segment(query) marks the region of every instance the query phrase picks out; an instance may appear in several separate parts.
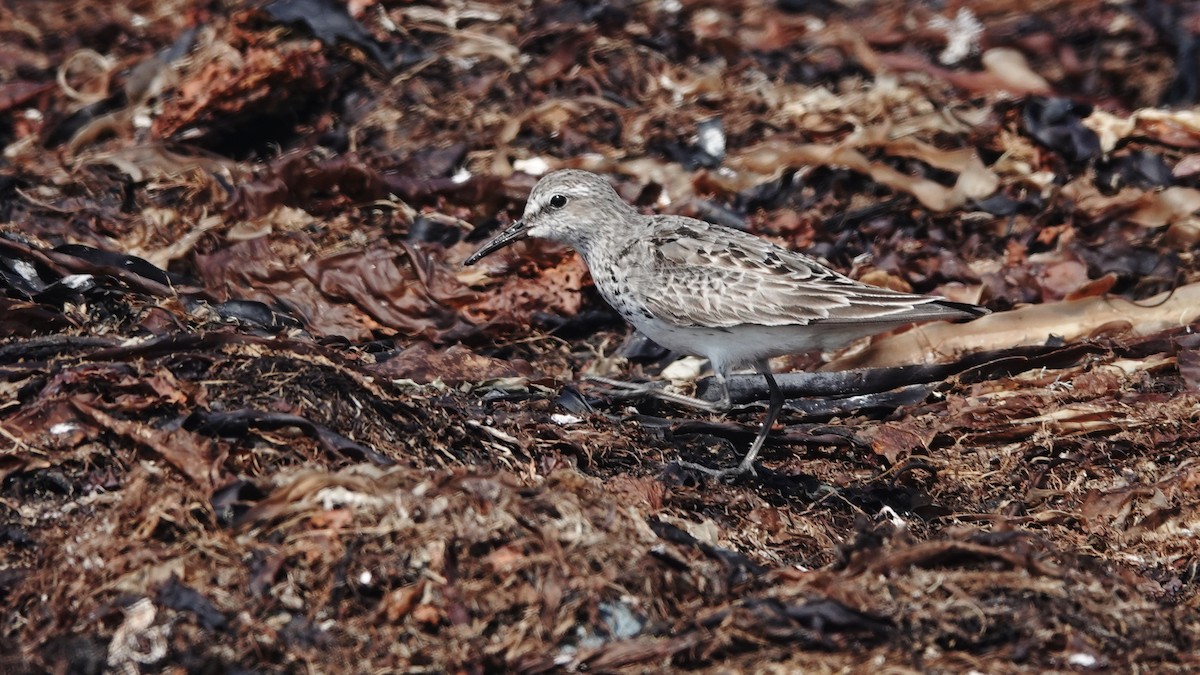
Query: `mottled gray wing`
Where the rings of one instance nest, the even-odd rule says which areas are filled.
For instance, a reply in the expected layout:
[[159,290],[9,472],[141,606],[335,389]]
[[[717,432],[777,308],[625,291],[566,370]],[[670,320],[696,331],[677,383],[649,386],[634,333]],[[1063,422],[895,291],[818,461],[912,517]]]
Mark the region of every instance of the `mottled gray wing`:
[[727,327],[743,324],[774,326],[845,322],[894,324],[968,316],[966,312],[938,304],[935,297],[902,293],[860,283],[831,270],[804,255],[792,252],[752,235],[695,220],[662,216],[648,249],[649,256],[631,269],[631,282],[652,290],[646,300],[648,308],[662,319],[681,326]]

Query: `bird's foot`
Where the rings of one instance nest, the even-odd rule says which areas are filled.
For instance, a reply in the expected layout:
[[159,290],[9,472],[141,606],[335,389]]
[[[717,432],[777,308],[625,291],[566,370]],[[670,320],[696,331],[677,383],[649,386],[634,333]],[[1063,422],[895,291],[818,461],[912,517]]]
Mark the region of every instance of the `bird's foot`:
[[627,399],[651,397],[661,393],[661,387],[665,386],[666,382],[652,382],[638,383],[630,382],[592,375],[585,375],[582,380],[603,385],[610,390],[605,393],[612,398]]
[[744,461],[737,466],[723,469],[716,469],[700,464],[680,460],[674,463],[681,468],[696,471],[719,481],[731,481],[735,478],[744,474],[757,475],[752,462],[748,463]]
[[610,388],[609,396],[620,399],[653,398],[717,414],[727,412],[730,407],[719,402],[708,401],[665,390],[666,383],[631,383],[604,377],[588,375],[584,377],[585,381],[598,383]]

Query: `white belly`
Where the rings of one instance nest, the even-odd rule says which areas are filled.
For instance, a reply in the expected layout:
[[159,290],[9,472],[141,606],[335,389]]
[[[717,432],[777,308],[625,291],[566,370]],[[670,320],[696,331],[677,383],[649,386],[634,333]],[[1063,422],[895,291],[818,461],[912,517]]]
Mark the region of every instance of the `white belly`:
[[718,371],[753,365],[763,359],[784,354],[805,351],[813,348],[797,329],[789,326],[790,340],[781,341],[778,328],[758,326],[741,326],[726,328],[681,327],[653,318],[638,317],[633,323],[644,334],[658,344],[668,349],[709,359],[714,369]]
[[749,324],[724,328],[683,327],[640,315],[625,317],[645,335],[658,344],[671,350],[708,358],[712,363],[713,369],[719,371],[754,365],[761,361],[775,356],[839,348],[861,338],[912,323],[903,321],[829,323],[810,325],[765,326]]

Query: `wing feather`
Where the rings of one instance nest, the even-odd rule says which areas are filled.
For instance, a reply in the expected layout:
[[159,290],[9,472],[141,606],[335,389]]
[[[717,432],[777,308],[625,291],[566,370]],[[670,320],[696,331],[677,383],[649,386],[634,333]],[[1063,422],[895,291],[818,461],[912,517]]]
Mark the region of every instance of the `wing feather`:
[[939,298],[893,291],[858,282],[829,269],[809,257],[782,248],[752,235],[691,219],[659,215],[649,249],[649,254],[628,270],[630,284],[653,291],[645,294],[647,308],[659,317],[676,325],[720,328],[746,324],[777,326],[840,322],[898,324],[934,319],[966,317],[968,312],[938,303]]

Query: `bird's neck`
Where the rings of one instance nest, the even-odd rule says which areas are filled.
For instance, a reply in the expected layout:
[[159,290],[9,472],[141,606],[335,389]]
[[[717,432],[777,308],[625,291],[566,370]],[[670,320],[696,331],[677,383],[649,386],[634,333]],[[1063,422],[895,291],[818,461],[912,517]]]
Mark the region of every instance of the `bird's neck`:
[[619,229],[607,228],[595,228],[584,235],[576,238],[570,245],[583,257],[589,268],[605,267],[614,263],[616,258],[620,257],[622,252],[626,250],[629,244],[637,240],[642,236],[635,227],[623,227]]
[[575,232],[571,246],[577,250],[590,267],[611,263],[611,258],[627,248],[627,244],[641,239],[647,236],[646,227],[647,219],[630,206],[621,203],[619,207],[611,207],[595,214],[590,225]]

